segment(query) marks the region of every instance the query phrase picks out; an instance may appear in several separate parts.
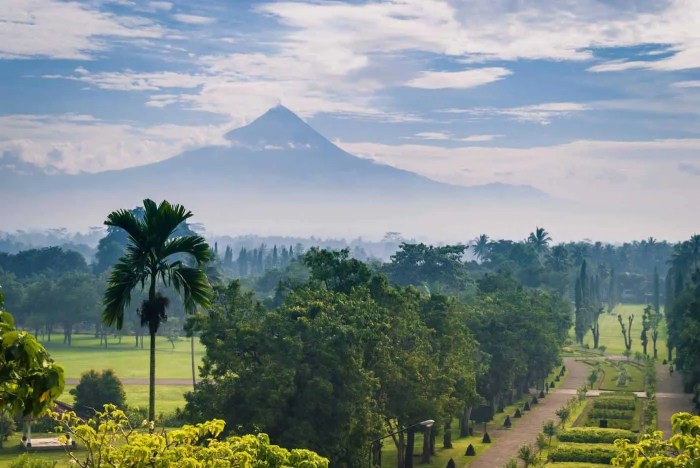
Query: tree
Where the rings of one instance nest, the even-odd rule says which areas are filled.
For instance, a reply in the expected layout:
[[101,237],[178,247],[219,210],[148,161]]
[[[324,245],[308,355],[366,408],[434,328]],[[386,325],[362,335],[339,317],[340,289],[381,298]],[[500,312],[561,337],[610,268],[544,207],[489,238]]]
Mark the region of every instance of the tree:
[[543,426],[543,431],[542,431],[548,438],[548,445],[551,446],[551,441],[553,437],[557,434],[557,428],[554,422],[555,421],[549,420]]
[[123,409],[126,405],[126,395],[123,386],[121,382],[112,369],[108,369],[101,372],[93,370],[83,373],[77,386],[69,392],[75,399],[75,406],[78,413],[92,415],[93,412],[102,409],[105,404],[113,404],[116,408]]
[[642,322],[642,330],[640,335],[640,339],[643,349],[643,353],[645,356],[649,354],[647,352],[648,340],[648,333],[651,328],[651,322],[653,313],[654,313],[651,305],[647,305],[643,311]]
[[488,259],[490,240],[486,234],[482,234],[474,240],[472,244],[472,248],[475,254],[479,260],[483,262]]
[[311,451],[303,449],[288,450],[272,444],[266,434],[249,435],[220,438],[226,424],[221,420],[213,420],[172,430],[147,433],[131,426],[126,415],[112,405],[107,405],[104,410],[86,421],[77,417],[74,413],[54,414],[54,418],[62,427],[65,434],[80,443],[84,450],[67,452],[73,464],[83,468],[125,466],[137,468],[160,467],[188,468],[194,466],[211,468],[225,466],[237,467],[254,466],[273,468],[328,468],[330,461]]
[[[38,343],[34,336],[24,331],[17,330],[14,325],[14,317],[3,309],[4,297],[0,291],[0,413],[12,416],[16,415],[38,417],[48,410],[58,396],[62,393],[64,386],[64,371],[62,367],[55,363],[42,345]],[[0,448],[4,439],[0,437]],[[0,418],[1,423],[7,418]]]
[[468,276],[465,266],[461,260],[467,247],[463,245],[429,246],[422,243],[417,244],[402,243],[399,249],[391,258],[391,262],[386,267],[386,272],[392,283],[402,286],[413,285],[418,287],[425,286],[432,290],[445,291],[456,291],[464,289]]
[[530,233],[528,237],[528,242],[532,244],[538,253],[542,253],[547,250],[549,242],[552,240],[548,232],[544,228],[536,227],[535,231]]
[[376,378],[369,370],[369,361],[377,353],[383,356],[388,349],[383,341],[388,329],[380,307],[369,297],[366,288],[355,289],[348,294],[307,286],[290,292],[281,306],[268,311],[248,293],[242,293],[239,282],[232,282],[219,296],[208,315],[200,317],[201,342],[207,347],[201,374],[202,378],[194,392],[187,394],[186,415],[195,422],[217,416],[228,422],[234,434],[262,430],[283,446],[305,446],[326,455],[339,465],[358,466],[366,459],[366,441],[382,430],[378,401],[374,398],[378,383]]
[[531,445],[527,444],[519,447],[518,452],[518,458],[523,461],[525,468],[529,467],[537,462],[537,453]]
[[[177,292],[182,294],[186,311],[193,312],[196,306],[209,307],[213,292],[202,267],[211,258],[211,250],[204,239],[197,235],[173,237],[173,233],[193,214],[180,205],[172,205],[165,200],[159,205],[147,198],[144,202],[144,219],[138,219],[131,211],[121,210],[110,213],[105,222],[107,226],[120,228],[128,233],[128,243],[125,254],[111,270],[103,300],[104,307],[103,323],[121,330],[124,320],[124,311],[130,305],[132,291],[139,287],[143,290],[148,284],[148,296],[140,308],[141,326],[148,325],[150,340],[149,401],[149,420],[155,420],[155,364],[156,336],[160,323],[168,318],[165,312],[169,301],[157,291],[158,279],[165,288],[172,286]],[[195,266],[187,266],[186,260],[194,259]]]
[[630,468],[675,467],[696,467],[700,462],[700,416],[694,416],[688,413],[676,413],[671,418],[673,434],[667,439],[663,439],[662,431],[656,431],[651,434],[644,434],[638,443],[633,443],[626,439],[619,439],[615,441],[615,446],[619,451],[618,455],[612,459],[612,465]]
[[621,314],[618,314],[618,321],[621,327],[621,332],[623,336],[625,346],[627,354],[631,353],[632,340],[631,336],[632,330],[632,325],[634,318],[634,314],[630,315],[627,319],[628,319],[628,325],[625,325]]

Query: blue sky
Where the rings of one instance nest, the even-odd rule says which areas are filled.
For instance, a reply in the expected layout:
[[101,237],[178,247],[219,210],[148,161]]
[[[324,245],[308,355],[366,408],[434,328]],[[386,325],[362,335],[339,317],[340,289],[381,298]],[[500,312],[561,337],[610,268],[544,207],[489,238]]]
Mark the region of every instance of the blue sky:
[[54,0],[0,0],[0,154],[37,165],[48,171],[90,172],[138,165],[171,157],[186,149],[223,142],[222,134],[251,120],[279,102],[301,115],[324,135],[352,153],[453,183],[471,185],[495,182],[532,185],[556,197],[595,207],[615,202],[642,215],[653,207],[680,216],[700,195],[700,1],[491,0],[487,1],[411,0],[337,2],[175,1],[98,0],[65,2]]

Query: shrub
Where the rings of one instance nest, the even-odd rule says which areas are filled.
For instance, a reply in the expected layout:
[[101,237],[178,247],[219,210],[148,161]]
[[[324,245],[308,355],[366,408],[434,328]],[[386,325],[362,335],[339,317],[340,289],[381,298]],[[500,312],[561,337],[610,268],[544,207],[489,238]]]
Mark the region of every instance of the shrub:
[[588,416],[589,418],[600,419],[632,419],[634,416],[634,410],[625,410],[602,408],[595,408],[595,407],[589,411]]
[[549,453],[550,460],[557,462],[584,462],[593,463],[610,464],[611,459],[617,455],[617,451],[612,445],[600,444],[582,444],[561,443],[557,447],[552,449]]
[[4,411],[0,411],[0,449],[3,445],[3,442],[7,440],[9,436],[13,434],[16,429],[15,422],[14,418],[8,413]]
[[130,426],[127,416],[113,405],[105,405],[105,412],[97,412],[87,422],[79,418],[74,413],[52,414],[70,436],[82,446],[85,450],[70,453],[78,465],[86,467],[111,466],[137,467],[151,466],[180,468],[198,466],[264,466],[270,468],[328,468],[330,461],[309,450],[301,449],[287,449],[271,444],[267,434],[220,437],[225,427],[224,420],[213,420],[168,431],[151,432],[154,423],[148,428],[135,429]]
[[635,398],[613,397],[599,397],[594,400],[593,404],[593,408],[600,409],[632,410],[636,409],[635,408]]
[[52,468],[56,466],[58,462],[43,459],[30,457],[30,454],[25,453],[18,457],[9,464],[9,468]]
[[100,373],[94,370],[91,370],[82,374],[79,384],[75,388],[70,390],[70,394],[75,397],[75,404],[76,410],[80,413],[92,413],[93,411],[102,409],[105,404],[112,404],[121,409],[125,407],[126,401],[126,395],[122,384],[115,374],[113,370],[107,369]]
[[[631,430],[633,425],[632,420],[620,419],[606,419],[607,423],[607,427],[613,429],[618,429]],[[599,427],[599,419],[589,418],[585,421],[584,426],[589,427]]]
[[631,431],[615,429],[606,429],[587,427],[576,427],[561,432],[558,437],[561,442],[586,443],[607,443],[611,444],[618,439],[626,439],[632,441],[637,440],[637,434]]

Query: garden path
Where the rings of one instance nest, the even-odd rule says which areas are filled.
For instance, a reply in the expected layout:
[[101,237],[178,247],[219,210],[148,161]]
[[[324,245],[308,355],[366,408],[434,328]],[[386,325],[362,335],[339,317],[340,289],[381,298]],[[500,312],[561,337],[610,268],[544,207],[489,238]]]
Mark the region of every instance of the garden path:
[[672,432],[670,418],[674,413],[687,411],[691,412],[693,408],[692,396],[683,392],[683,388],[682,379],[678,371],[670,375],[668,365],[657,364],[656,369],[658,381],[657,390],[658,429],[661,430],[666,438],[670,436]]
[[485,452],[474,460],[469,468],[495,468],[502,467],[507,461],[516,456],[520,446],[530,444],[534,446],[537,435],[542,431],[543,424],[549,420],[558,421],[555,412],[571,398],[571,391],[585,384],[590,368],[585,364],[574,360],[574,358],[566,357],[564,363],[568,372],[567,377],[560,383],[560,387],[554,389],[529,412],[524,413],[523,418],[513,425],[512,429],[504,429],[500,428],[489,433],[492,439],[492,446]]

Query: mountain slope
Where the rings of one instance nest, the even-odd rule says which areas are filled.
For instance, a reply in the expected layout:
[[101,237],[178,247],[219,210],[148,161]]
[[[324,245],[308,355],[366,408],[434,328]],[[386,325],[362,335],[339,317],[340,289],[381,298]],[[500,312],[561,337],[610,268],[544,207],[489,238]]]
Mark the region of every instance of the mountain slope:
[[414,173],[353,156],[333,144],[286,108],[279,105],[244,127],[233,130],[226,135],[229,145],[202,148],[186,152],[164,161],[128,169],[76,175],[11,174],[4,170],[0,177],[0,197],[17,199],[18,208],[33,209],[52,214],[79,205],[89,216],[100,216],[89,224],[99,222],[110,209],[133,206],[145,197],[169,199],[212,212],[235,207],[240,212],[256,207],[263,211],[273,208],[285,209],[290,204],[311,213],[316,205],[325,207],[324,216],[331,210],[341,207],[374,211],[386,217],[399,205],[409,209],[450,205],[457,209],[462,205],[545,203],[548,197],[534,188],[492,184],[475,187],[463,187],[440,183]]

